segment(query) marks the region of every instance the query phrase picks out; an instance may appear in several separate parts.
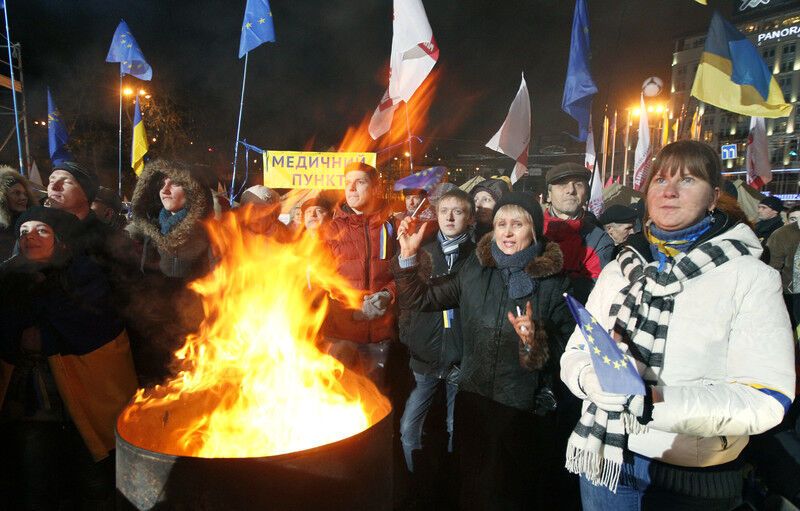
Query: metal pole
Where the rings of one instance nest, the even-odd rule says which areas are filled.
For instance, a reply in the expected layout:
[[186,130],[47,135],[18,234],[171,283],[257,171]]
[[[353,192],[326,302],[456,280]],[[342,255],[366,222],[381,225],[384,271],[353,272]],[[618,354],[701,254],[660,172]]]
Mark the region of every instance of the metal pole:
[[611,158],[610,177],[613,184],[614,170],[615,164],[616,144],[617,122],[617,112],[615,109],[612,130],[612,139]]
[[123,74],[120,67],[119,98],[119,115],[118,138],[118,195],[122,198],[122,98],[123,94],[122,90],[123,86]]
[[632,110],[628,109],[627,114],[626,129],[625,133],[624,148],[624,153],[623,172],[622,183],[624,187],[627,183],[627,168],[628,158],[629,140],[631,120],[631,111]]
[[19,121],[14,74],[11,41],[7,7],[4,1],[4,6],[3,10],[4,14],[5,28],[8,51],[8,58],[10,70],[11,91],[13,100],[14,114],[16,135],[17,141],[19,166],[20,172],[23,176],[27,176],[28,172],[24,167],[21,139],[19,129]]
[[409,150],[409,158],[410,172],[414,173],[413,164],[412,137],[411,138],[409,119],[408,111],[409,107],[409,103],[406,101],[404,110],[405,110],[406,125],[407,131],[408,142]]
[[19,71],[20,84],[23,92],[22,95],[22,120],[23,132],[25,143],[25,153],[24,163],[27,171],[32,164],[30,154],[28,124],[27,121],[27,109],[25,93],[25,88],[21,52],[21,47],[18,43],[15,47],[17,50],[17,56]]
[[232,208],[236,193],[235,188],[236,171],[238,159],[239,140],[242,117],[244,95],[245,89],[249,51],[245,55],[243,76],[238,119],[234,151],[233,173],[232,176],[229,200],[229,204]]

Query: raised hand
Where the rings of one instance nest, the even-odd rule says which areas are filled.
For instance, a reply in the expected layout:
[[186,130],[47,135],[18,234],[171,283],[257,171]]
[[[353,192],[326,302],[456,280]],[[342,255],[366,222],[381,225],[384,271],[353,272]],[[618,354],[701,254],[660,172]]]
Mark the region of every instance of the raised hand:
[[524,314],[516,316],[511,312],[508,312],[508,319],[514,328],[520,338],[526,346],[532,346],[534,338],[535,325],[532,319],[532,307],[529,300],[526,305],[526,310]]
[[401,250],[400,257],[407,258],[414,256],[419,249],[426,230],[428,226],[428,222],[420,222],[416,217],[407,216],[401,223],[398,229],[398,237],[400,244]]

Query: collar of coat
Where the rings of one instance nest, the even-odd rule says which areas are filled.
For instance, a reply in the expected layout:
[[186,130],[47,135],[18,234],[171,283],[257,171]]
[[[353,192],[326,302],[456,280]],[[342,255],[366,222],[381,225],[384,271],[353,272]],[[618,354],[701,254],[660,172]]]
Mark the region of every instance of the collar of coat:
[[[145,169],[137,181],[132,200],[133,219],[129,230],[133,236],[142,235],[149,237],[158,248],[173,253],[197,236],[197,232],[201,227],[201,221],[213,213],[213,203],[210,191],[188,172],[172,168],[151,167]],[[168,177],[183,186],[186,197],[186,205],[189,211],[185,219],[165,235],[161,234],[158,219],[162,206],[159,194],[163,179]]]
[[[563,269],[564,256],[561,250],[557,243],[550,242],[545,239],[545,247],[542,254],[532,259],[530,263],[526,266],[525,270],[532,278],[542,278],[551,276],[560,273]],[[485,267],[495,268],[497,265],[495,260],[491,253],[491,244],[494,243],[493,232],[485,234],[479,242],[476,249],[476,254],[481,265]]]

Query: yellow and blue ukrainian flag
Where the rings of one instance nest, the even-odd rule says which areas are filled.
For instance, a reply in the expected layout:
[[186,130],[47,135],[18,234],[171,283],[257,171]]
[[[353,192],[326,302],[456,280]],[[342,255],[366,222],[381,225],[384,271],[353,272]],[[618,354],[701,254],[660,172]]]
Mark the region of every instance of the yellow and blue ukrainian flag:
[[135,101],[135,108],[133,126],[132,157],[132,168],[137,176],[141,175],[144,165],[144,157],[148,150],[148,143],[140,107],[138,94]]
[[780,87],[756,48],[735,26],[723,18],[719,13],[715,12],[713,16],[693,85],[691,95],[704,102],[729,111],[753,117],[777,118],[791,115],[792,105],[786,103]]

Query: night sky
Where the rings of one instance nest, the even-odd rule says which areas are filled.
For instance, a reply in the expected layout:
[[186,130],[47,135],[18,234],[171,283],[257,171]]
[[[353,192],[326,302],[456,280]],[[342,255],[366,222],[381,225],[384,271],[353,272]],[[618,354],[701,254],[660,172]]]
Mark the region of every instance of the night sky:
[[[153,69],[153,81],[142,85],[154,93],[154,100],[167,97],[184,113],[198,145],[215,147],[222,155],[232,152],[243,66],[237,55],[245,0],[7,0],[13,40],[21,42],[31,121],[46,116],[45,87],[50,84],[67,123],[91,121],[111,131],[109,140],[116,141],[118,65],[104,63],[109,44],[119,19],[124,17]],[[262,45],[250,53],[242,137],[267,149],[303,149],[313,137],[315,150],[337,144],[347,127],[358,123],[373,111],[386,87],[391,36],[392,0],[271,0],[277,43]],[[467,148],[477,152],[500,126],[519,84],[520,71],[525,71],[531,96],[534,138],[576,129],[574,122],[560,110],[574,3],[569,0],[423,0],[440,52],[439,85],[428,120],[437,137],[464,140]],[[595,117],[601,116],[604,102],[621,109],[637,100],[642,80],[651,75],[661,76],[667,84],[674,38],[706,31],[714,6],[729,16],[734,1],[710,0],[707,8],[691,0],[589,0],[593,75],[601,91],[594,100]],[[39,141],[31,151],[45,159],[47,149]]]

